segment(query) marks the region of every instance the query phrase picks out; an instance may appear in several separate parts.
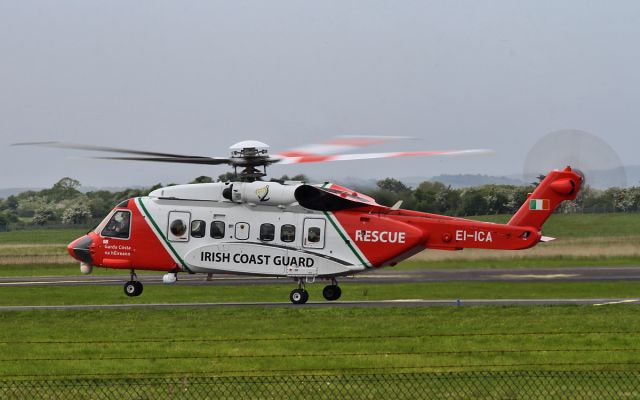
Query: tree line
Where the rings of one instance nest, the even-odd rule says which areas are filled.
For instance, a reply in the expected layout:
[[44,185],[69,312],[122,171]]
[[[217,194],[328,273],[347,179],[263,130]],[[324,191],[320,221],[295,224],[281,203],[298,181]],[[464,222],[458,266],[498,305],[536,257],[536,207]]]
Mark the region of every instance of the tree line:
[[[38,191],[27,191],[0,200],[0,225],[37,225],[60,224],[70,225],[87,224],[103,217],[118,203],[129,198],[145,195],[163,185],[159,184],[146,188],[131,188],[119,191],[98,190],[84,193],[79,190],[81,184],[77,180],[66,177],[55,183],[51,188]],[[522,186],[512,185],[486,185],[475,187],[457,189],[439,182],[426,181],[413,188],[394,178],[378,180],[376,188],[354,188],[374,198],[381,204],[391,206],[399,200],[403,201],[402,208],[454,216],[467,216],[497,214],[512,214],[523,204],[528,194],[534,189],[535,184]],[[574,202],[565,202],[558,211],[563,213],[634,212],[640,211],[640,187],[622,188],[612,188],[605,190],[598,190],[585,186]],[[305,175],[298,175],[291,177],[285,175],[274,181],[309,181]],[[200,176],[189,183],[208,183],[216,180],[207,176]],[[233,174],[228,173],[218,176],[217,181],[227,181],[233,178]]]
[[[453,188],[440,182],[425,181],[418,185],[415,189],[408,187],[398,179],[387,178],[377,182],[377,188],[366,193],[374,197],[380,204],[391,205],[398,200],[403,200],[403,208],[412,209],[425,212],[443,214],[454,216],[468,216],[498,214],[513,214],[520,208],[538,183],[533,183],[529,185],[496,185],[492,184],[466,188]],[[557,212],[564,213],[595,213],[618,212],[635,212],[640,211],[640,187],[622,188],[610,188],[606,190],[599,190],[587,186],[582,188],[575,201],[562,203]],[[541,175],[539,181],[545,178]]]

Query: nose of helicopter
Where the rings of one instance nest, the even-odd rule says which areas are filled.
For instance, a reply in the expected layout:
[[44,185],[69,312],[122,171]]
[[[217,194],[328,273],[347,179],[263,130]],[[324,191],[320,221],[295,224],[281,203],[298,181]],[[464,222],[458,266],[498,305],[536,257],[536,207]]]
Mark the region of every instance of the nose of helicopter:
[[67,249],[71,256],[79,261],[88,265],[91,265],[93,261],[91,256],[90,247],[93,243],[93,239],[90,235],[85,235],[68,244]]

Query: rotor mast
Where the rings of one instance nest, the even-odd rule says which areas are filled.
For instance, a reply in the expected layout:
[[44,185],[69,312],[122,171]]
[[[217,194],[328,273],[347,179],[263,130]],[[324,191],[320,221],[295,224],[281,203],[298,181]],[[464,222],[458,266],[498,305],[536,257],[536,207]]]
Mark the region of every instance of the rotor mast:
[[[262,179],[267,174],[266,167],[275,161],[269,157],[268,152],[269,146],[265,143],[253,140],[248,140],[236,143],[230,147],[231,154],[230,163],[233,166],[236,177],[242,182],[251,182]],[[238,174],[238,168],[242,169]]]

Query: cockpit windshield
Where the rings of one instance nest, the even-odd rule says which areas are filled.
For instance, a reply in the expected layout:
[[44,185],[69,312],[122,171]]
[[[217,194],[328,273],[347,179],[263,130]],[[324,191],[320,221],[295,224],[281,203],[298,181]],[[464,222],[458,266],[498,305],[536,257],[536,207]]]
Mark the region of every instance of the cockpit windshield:
[[127,210],[117,210],[113,215],[100,234],[104,237],[108,237],[121,238],[125,239],[129,238],[130,230],[130,222],[131,212]]

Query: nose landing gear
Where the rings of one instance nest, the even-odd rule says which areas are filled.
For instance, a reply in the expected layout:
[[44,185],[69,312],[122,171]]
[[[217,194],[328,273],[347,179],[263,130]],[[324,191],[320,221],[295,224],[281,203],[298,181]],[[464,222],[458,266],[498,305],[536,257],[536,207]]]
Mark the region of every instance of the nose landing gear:
[[143,293],[143,284],[137,280],[137,276],[134,270],[131,270],[130,281],[126,282],[124,286],[124,292],[127,296],[132,297],[136,297]]

